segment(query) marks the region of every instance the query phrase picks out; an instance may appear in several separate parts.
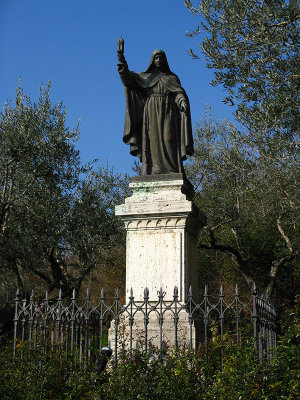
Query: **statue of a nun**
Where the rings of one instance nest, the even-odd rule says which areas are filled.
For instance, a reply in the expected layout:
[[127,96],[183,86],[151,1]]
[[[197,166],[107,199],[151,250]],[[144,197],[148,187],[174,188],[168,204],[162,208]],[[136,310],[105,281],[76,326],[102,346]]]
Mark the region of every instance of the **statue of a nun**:
[[165,52],[161,50],[155,50],[152,54],[149,66],[144,73],[136,73],[129,70],[124,55],[124,40],[120,38],[118,44],[118,71],[125,88],[126,106],[124,135],[123,139],[125,143],[130,145],[130,154],[139,157],[142,163],[142,175],[149,175],[179,173],[183,173],[183,162],[187,155],[193,155],[193,143],[189,101],[185,91],[181,86],[180,80],[169,68]]

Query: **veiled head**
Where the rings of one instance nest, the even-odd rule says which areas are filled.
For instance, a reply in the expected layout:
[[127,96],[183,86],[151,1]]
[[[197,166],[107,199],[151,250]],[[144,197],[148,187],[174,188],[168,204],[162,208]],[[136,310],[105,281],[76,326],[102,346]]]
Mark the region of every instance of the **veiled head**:
[[152,52],[150,63],[146,71],[144,72],[151,72],[157,69],[161,70],[163,72],[168,73],[172,73],[169,67],[166,55],[164,51],[160,49],[158,49]]

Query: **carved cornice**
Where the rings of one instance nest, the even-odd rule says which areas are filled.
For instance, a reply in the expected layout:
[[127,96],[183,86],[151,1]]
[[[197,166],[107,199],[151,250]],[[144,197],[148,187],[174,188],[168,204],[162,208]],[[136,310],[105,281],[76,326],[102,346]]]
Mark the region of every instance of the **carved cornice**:
[[157,218],[153,217],[154,218],[149,218],[123,219],[125,224],[125,228],[127,231],[138,230],[160,230],[177,229],[181,229],[185,228],[186,224],[187,218],[181,217]]

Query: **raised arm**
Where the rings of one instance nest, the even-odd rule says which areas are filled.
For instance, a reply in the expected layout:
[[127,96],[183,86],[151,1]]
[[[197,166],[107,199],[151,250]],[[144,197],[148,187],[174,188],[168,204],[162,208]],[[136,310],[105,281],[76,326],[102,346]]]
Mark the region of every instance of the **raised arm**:
[[118,41],[118,46],[117,50],[118,62],[117,67],[118,65],[118,71],[124,86],[129,87],[133,86],[130,72],[128,69],[128,65],[124,55],[124,41],[122,37],[120,37]]

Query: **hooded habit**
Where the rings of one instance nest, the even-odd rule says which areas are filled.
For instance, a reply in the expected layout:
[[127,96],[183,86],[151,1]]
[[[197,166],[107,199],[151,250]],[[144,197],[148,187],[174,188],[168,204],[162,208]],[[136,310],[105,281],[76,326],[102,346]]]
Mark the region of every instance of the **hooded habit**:
[[[127,65],[119,72],[123,83],[125,87],[126,107],[124,135],[123,139],[125,143],[130,145],[130,154],[139,157],[142,163],[142,175],[176,173],[183,172],[182,162],[188,155],[193,155],[193,143],[191,121],[189,107],[186,112],[180,111],[180,105],[183,100],[189,105],[188,98],[177,76],[170,70],[165,53],[161,50],[156,50],[152,54],[149,66],[146,71],[138,74],[128,70]],[[163,61],[160,70],[155,67],[154,59],[156,54],[162,54]]]

